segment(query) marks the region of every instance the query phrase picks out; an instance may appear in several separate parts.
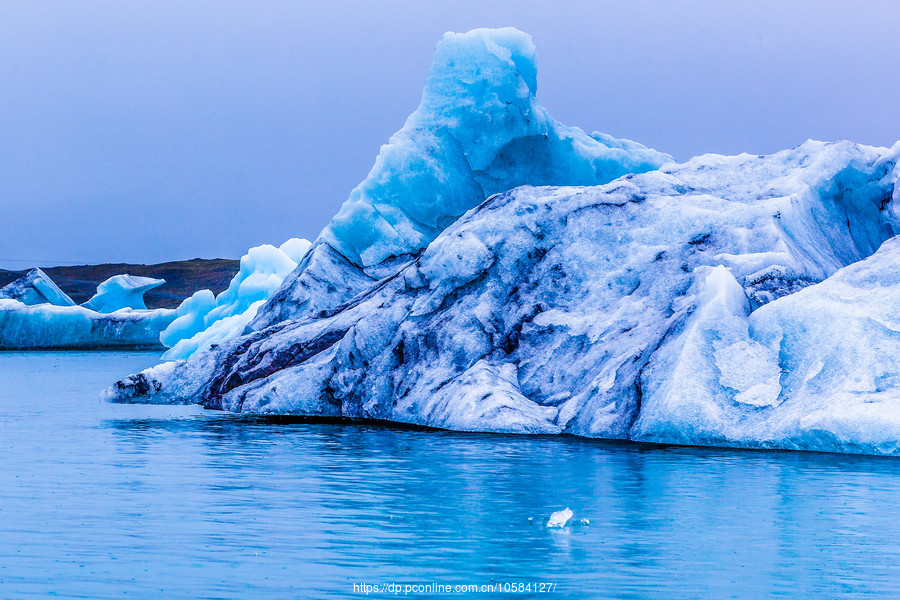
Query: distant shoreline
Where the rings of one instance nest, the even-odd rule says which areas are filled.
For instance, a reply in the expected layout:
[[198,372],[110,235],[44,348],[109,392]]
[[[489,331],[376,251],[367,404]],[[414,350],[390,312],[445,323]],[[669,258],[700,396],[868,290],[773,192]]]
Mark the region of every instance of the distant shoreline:
[[[147,265],[143,264],[111,263],[89,265],[40,267],[56,284],[78,304],[85,302],[96,292],[97,285],[112,276],[125,273],[133,275],[165,279],[165,284],[146,293],[144,299],[148,308],[176,308],[181,301],[200,289],[209,289],[217,294],[226,289],[233,276],[239,271],[241,261],[230,259],[197,259],[167,262]],[[0,269],[0,288],[28,273],[29,268],[18,271]]]

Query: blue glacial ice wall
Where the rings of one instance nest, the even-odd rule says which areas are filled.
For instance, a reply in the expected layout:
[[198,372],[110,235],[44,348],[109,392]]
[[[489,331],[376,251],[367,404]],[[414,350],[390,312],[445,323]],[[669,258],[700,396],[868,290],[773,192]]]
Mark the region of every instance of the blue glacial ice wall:
[[537,101],[536,49],[529,35],[512,28],[499,29],[478,29],[465,33],[447,33],[438,44],[419,107],[383,147],[366,179],[354,189],[330,224],[324,229],[299,269],[289,277],[251,325],[258,329],[285,319],[328,312],[370,286],[423,249],[450,224],[491,195],[522,185],[598,185],[625,174],[652,171],[673,158],[634,142],[598,133],[591,135],[555,121]]
[[478,29],[463,34],[447,33],[437,46],[420,106],[382,149],[369,176],[350,195],[321,237],[356,265],[371,266],[394,256],[412,253],[424,247],[459,216],[491,195],[522,185],[597,185],[629,173],[654,169],[672,158],[639,144],[598,134],[591,138],[578,128],[567,127],[554,120],[536,100],[537,82],[536,50],[529,35],[511,28],[498,30]]

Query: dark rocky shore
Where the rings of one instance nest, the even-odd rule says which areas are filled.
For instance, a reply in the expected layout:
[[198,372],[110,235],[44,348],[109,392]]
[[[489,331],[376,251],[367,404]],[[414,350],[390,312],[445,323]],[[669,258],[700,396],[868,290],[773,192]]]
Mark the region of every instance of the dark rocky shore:
[[[197,259],[175,261],[149,265],[120,263],[48,267],[42,269],[57,285],[77,303],[82,303],[94,296],[98,284],[115,275],[125,273],[138,276],[165,279],[165,284],[146,293],[144,299],[148,308],[176,308],[181,301],[200,289],[210,289],[216,294],[226,289],[231,279],[239,269],[240,261],[229,259]],[[0,288],[26,274],[29,269],[14,271],[0,269]]]

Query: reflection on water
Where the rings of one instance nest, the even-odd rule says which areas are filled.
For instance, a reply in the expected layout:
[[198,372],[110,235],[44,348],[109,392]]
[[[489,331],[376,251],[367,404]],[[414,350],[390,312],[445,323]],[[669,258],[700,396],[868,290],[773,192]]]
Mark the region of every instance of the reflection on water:
[[[96,400],[98,392],[116,377],[154,363],[152,354],[0,354],[0,448],[6,456],[0,474],[0,595],[15,597],[30,594],[81,597],[353,597],[353,583],[422,582],[473,583],[545,581],[558,583],[554,597],[672,597],[851,596],[900,591],[900,526],[894,517],[900,460],[863,457],[648,446],[555,437],[525,437],[451,433],[367,424],[315,423],[235,416],[188,407],[109,406]],[[568,505],[591,526],[552,531],[528,524]]]

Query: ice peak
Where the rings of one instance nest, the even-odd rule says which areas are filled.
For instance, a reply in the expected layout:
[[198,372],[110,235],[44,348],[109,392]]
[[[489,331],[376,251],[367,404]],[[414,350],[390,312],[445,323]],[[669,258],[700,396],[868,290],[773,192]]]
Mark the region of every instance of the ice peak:
[[358,266],[367,267],[421,250],[446,227],[490,195],[522,185],[593,185],[605,183],[627,173],[648,171],[670,161],[671,157],[630,141],[588,136],[580,129],[567,127],[554,120],[535,98],[537,72],[534,45],[529,35],[512,28],[472,30],[466,33],[447,33],[437,45],[420,106],[382,149],[370,173],[347,200],[320,238]]
[[526,100],[537,93],[537,80],[536,48],[530,35],[511,27],[497,29],[480,28],[464,33],[447,32],[436,46],[433,61],[423,95],[423,103],[433,101],[443,105],[455,96],[476,96],[485,93],[472,94],[471,85],[485,86],[505,100],[521,99]]
[[71,306],[75,303],[39,268],[34,268],[22,277],[0,289],[0,299],[8,299],[17,300],[26,305],[51,304],[61,306]]
[[120,274],[109,278],[100,284],[95,295],[87,302],[83,306],[101,313],[109,313],[126,308],[141,310],[147,310],[143,298],[144,293],[165,284],[165,280],[126,274]]

